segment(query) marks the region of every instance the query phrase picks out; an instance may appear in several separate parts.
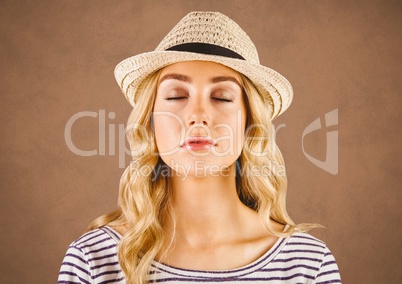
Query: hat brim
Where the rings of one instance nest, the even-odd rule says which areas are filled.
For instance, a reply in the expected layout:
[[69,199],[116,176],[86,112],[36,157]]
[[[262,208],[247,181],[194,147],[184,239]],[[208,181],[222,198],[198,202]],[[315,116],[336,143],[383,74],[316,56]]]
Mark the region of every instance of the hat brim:
[[115,77],[122,91],[131,105],[135,107],[135,97],[138,87],[145,78],[156,71],[170,64],[187,61],[209,61],[221,64],[230,68],[246,76],[251,80],[266,102],[270,103],[271,115],[271,119],[276,118],[288,108],[293,98],[293,90],[291,85],[287,79],[273,69],[257,64],[251,63],[245,60],[224,57],[222,56],[210,55],[190,52],[176,51],[152,51],[127,58],[118,64],[115,69]]

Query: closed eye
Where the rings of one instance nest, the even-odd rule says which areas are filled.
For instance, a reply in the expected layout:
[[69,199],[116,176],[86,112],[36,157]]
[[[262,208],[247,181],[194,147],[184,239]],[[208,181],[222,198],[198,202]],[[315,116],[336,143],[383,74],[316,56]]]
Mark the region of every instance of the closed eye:
[[232,102],[232,100],[223,98],[212,97],[211,99],[214,100],[222,102]]
[[165,98],[165,100],[173,101],[176,100],[182,100],[188,98],[186,97],[172,97],[168,98]]

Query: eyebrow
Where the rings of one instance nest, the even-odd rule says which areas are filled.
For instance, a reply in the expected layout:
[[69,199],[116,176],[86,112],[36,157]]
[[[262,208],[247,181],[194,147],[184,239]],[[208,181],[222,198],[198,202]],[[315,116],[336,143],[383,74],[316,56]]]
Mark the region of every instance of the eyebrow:
[[240,83],[235,77],[229,76],[219,76],[217,77],[213,77],[211,80],[212,83],[217,83],[226,81],[230,81],[236,83],[242,90],[242,85]]
[[171,74],[167,74],[165,75],[161,78],[160,79],[158,84],[160,84],[165,80],[172,79],[181,81],[189,83],[193,82],[192,81],[190,77],[185,75],[173,73]]
[[[172,74],[167,74],[162,77],[159,81],[158,84],[166,80],[171,79],[182,81],[187,83],[191,83],[192,81],[190,77],[186,75],[174,73],[170,73]],[[213,83],[217,83],[226,81],[230,81],[236,83],[241,89],[242,87],[242,86],[238,80],[234,77],[230,76],[219,76],[211,78],[210,82]]]

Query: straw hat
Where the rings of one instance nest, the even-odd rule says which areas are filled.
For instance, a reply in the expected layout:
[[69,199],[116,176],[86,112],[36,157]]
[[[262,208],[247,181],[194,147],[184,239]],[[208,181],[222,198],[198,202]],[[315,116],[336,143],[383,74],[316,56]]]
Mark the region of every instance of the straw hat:
[[130,104],[134,107],[136,92],[142,81],[150,74],[168,65],[179,62],[199,60],[219,63],[235,70],[249,78],[254,84],[264,99],[272,119],[276,118],[288,108],[293,98],[293,91],[289,81],[277,72],[267,67],[260,65],[258,54],[255,46],[249,37],[233,20],[218,12],[191,12],[184,17],[164,38],[154,51],[140,54],[126,59],[119,63],[115,69],[115,77],[119,85]]

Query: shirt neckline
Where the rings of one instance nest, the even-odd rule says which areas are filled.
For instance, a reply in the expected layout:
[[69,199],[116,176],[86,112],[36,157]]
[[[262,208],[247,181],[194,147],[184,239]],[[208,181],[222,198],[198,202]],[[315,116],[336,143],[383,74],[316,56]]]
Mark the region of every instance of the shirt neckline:
[[230,278],[244,276],[256,271],[265,266],[279,253],[286,243],[288,238],[282,238],[284,237],[278,239],[275,243],[269,250],[256,260],[246,265],[242,266],[238,268],[226,270],[202,270],[188,269],[180,268],[168,265],[154,260],[151,265],[159,270],[168,273],[178,276],[194,277],[201,278]]
[[[162,272],[168,273],[175,276],[181,276],[203,278],[223,278],[238,277],[246,275],[258,270],[263,267],[267,265],[283,248],[286,244],[289,239],[289,235],[288,237],[279,237],[278,239],[270,249],[257,259],[254,261],[238,268],[226,270],[203,270],[187,269],[171,266],[155,260],[150,263],[153,267]],[[122,239],[122,235],[109,226],[104,226],[113,234],[109,234],[118,242]],[[286,225],[283,231],[286,231],[289,226],[290,225]]]

